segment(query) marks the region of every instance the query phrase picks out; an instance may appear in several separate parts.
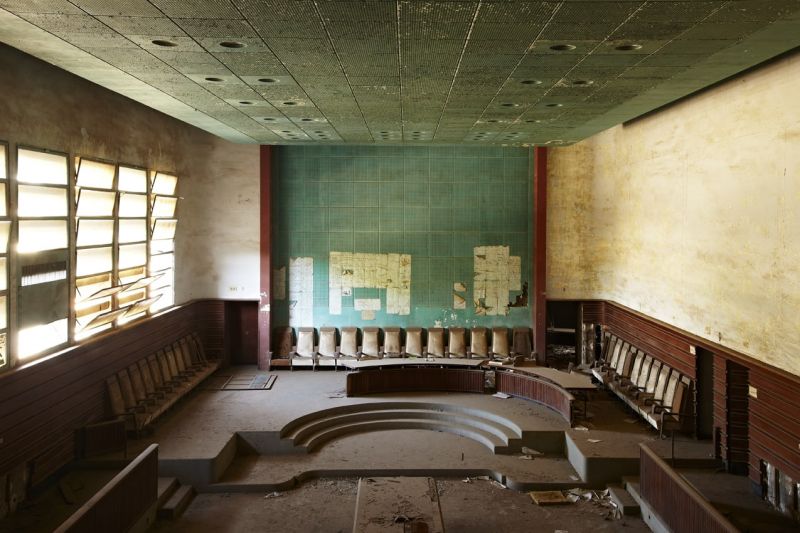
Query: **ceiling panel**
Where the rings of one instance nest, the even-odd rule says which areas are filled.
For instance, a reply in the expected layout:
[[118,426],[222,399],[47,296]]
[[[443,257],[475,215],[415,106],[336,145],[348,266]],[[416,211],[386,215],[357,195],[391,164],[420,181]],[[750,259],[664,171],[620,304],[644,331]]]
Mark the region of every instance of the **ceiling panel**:
[[149,88],[125,94],[182,119],[236,142],[295,143],[441,143],[560,144],[573,142],[668,103],[800,45],[800,0],[668,1],[636,1],[570,0],[565,1],[289,0],[0,0],[0,19],[13,23],[13,31],[0,24],[0,40],[118,91],[126,75]]

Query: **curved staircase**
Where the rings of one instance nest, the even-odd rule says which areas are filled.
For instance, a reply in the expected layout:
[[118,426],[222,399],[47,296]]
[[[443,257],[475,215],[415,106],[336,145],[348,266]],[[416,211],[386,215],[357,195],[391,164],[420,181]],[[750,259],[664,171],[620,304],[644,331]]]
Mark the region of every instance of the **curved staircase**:
[[522,434],[520,428],[508,420],[493,413],[453,405],[418,402],[378,402],[352,405],[317,411],[296,419],[285,426],[280,433],[281,439],[289,439],[295,447],[302,448],[309,452],[315,451],[333,439],[353,434],[392,429],[420,429],[450,433],[469,438],[480,443],[496,454],[516,453],[521,447]]

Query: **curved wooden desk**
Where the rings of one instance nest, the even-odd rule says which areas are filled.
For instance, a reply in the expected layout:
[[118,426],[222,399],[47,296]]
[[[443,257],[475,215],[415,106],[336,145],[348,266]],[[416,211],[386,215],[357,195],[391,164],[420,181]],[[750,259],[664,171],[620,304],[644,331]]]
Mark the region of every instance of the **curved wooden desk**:
[[573,403],[575,398],[568,390],[595,389],[588,377],[577,374],[570,374],[543,367],[486,367],[485,361],[470,359],[437,359],[432,361],[423,359],[394,359],[351,361],[345,366],[358,371],[347,374],[346,396],[353,396],[382,393],[438,391],[482,393],[486,392],[486,373],[494,370],[496,391],[537,402],[559,412],[571,425],[573,417]]
[[355,372],[347,374],[346,395],[351,396],[392,392],[410,392],[433,391],[484,393],[485,389],[484,384],[484,371],[480,369],[421,366],[398,367],[392,364],[393,367],[376,367],[372,370]]
[[574,396],[562,387],[551,381],[529,374],[498,371],[495,376],[496,391],[527,399],[544,405],[553,409],[562,415],[572,425]]

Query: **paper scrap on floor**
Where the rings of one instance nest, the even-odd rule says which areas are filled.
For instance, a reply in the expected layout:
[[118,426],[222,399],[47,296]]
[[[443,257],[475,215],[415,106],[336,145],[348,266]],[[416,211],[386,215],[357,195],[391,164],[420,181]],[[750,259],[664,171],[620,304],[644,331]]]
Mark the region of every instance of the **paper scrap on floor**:
[[496,392],[498,393],[493,394],[494,397],[502,399],[507,399],[511,397],[511,396],[505,393],[500,392]]

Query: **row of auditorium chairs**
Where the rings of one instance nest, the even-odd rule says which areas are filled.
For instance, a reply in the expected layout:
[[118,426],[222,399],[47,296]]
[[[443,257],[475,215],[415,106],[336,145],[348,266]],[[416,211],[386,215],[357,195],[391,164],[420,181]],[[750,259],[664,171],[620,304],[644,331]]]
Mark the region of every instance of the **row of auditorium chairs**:
[[127,430],[138,433],[162,414],[218,368],[220,361],[207,359],[198,335],[194,333],[178,340],[155,353],[135,362],[124,369],[109,377],[106,381],[112,415],[116,418],[125,420]]
[[592,370],[594,376],[662,435],[665,430],[681,429],[685,427],[684,420],[691,415],[687,413],[692,383],[690,378],[611,333],[605,331],[602,358]]
[[360,333],[357,327],[342,327],[339,332],[335,327],[320,327],[318,336],[315,328],[307,327],[297,328],[296,344],[292,327],[277,329],[277,349],[273,357],[273,365],[281,360],[288,361],[292,367],[336,366],[344,360],[360,360],[413,357],[464,358],[498,359],[518,356],[531,357],[530,329],[525,327],[516,328],[496,327],[489,329],[482,327],[467,328],[459,327],[442,328],[438,327],[429,328],[409,327],[402,329],[398,327],[386,327],[382,329],[375,327],[363,327]]

